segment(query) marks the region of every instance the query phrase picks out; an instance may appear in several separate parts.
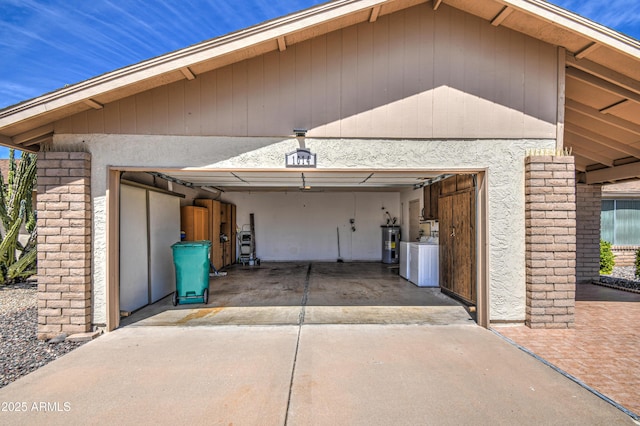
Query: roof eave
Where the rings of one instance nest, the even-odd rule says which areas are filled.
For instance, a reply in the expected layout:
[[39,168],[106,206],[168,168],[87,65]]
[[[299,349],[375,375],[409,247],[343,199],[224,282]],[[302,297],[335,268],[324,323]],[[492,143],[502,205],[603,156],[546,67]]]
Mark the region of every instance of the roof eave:
[[141,81],[161,76],[201,62],[210,60],[271,40],[277,45],[277,39],[307,27],[320,24],[345,15],[362,11],[387,2],[389,0],[337,0],[247,28],[129,66],[68,86],[30,100],[0,110],[0,129],[4,128],[39,115],[49,113],[60,108],[87,100],[109,91],[125,87]]

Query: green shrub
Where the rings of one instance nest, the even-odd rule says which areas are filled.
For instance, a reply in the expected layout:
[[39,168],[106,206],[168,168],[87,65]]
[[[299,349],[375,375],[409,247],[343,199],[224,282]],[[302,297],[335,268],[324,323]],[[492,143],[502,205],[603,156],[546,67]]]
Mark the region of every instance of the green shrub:
[[611,247],[612,247],[611,243],[607,242],[603,240],[600,240],[600,274],[604,274],[607,275],[613,273],[613,268],[615,264],[615,257],[612,251]]
[[635,255],[635,275],[636,279],[640,279],[640,248],[636,250]]

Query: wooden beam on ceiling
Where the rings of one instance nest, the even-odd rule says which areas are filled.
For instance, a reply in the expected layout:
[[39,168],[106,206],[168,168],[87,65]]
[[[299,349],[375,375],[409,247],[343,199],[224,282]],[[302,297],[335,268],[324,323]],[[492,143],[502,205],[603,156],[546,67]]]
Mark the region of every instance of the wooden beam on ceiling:
[[46,135],[54,133],[54,128],[53,124],[48,124],[17,135],[12,138],[14,143],[19,144],[23,144],[32,140],[40,137]]
[[184,68],[180,68],[180,70],[187,80],[194,80],[196,77],[189,67],[182,67]]
[[496,27],[500,25],[514,10],[514,9],[507,6],[505,6],[491,21],[491,25],[496,26]]
[[640,162],[636,162],[610,168],[586,172],[586,183],[591,184],[611,182],[628,179],[640,178]]
[[578,135],[568,132],[566,136],[567,140],[567,146],[580,150],[584,148],[586,150],[600,155],[612,160],[615,165],[615,160],[618,159],[628,157],[628,154],[602,145]]
[[604,113],[609,111],[605,109],[598,110],[571,99],[567,99],[565,105],[566,109],[574,111],[593,119],[623,130],[640,136],[640,125],[609,114]]
[[85,99],[84,102],[87,105],[97,110],[101,109],[105,106],[104,105],[92,99]]
[[596,143],[621,152],[633,157],[640,159],[640,150],[629,145],[620,142],[592,131],[570,123],[566,123],[565,130],[570,133],[583,137]]
[[575,68],[567,68],[567,77],[571,78],[577,81],[584,83],[612,94],[637,103],[640,104],[640,92],[636,93],[612,83],[604,80],[589,73]]
[[568,54],[566,60],[567,66],[583,71],[622,88],[640,95],[640,82],[637,80],[612,70],[609,68],[586,59],[578,60],[574,57]]
[[281,52],[285,51],[287,47],[286,42],[284,36],[282,36],[277,38],[277,42],[279,51]]
[[630,100],[626,99],[622,100],[614,103],[603,108],[599,109],[599,112],[603,114],[610,114],[615,113],[617,109],[628,104]]
[[433,0],[433,10],[437,10],[440,6],[441,5],[443,0]]
[[53,141],[53,134],[48,134],[41,136],[24,143],[23,146],[28,147],[41,144],[44,143],[49,143]]
[[588,45],[584,48],[576,52],[575,53],[574,55],[576,59],[581,59],[587,56],[592,53],[596,50],[602,45],[593,41],[592,43]]
[[379,15],[381,7],[382,6],[378,5],[372,8],[371,13],[369,18],[369,22],[372,23],[376,21]]
[[575,168],[577,171],[584,172],[586,171],[586,168],[589,163],[590,160],[587,159],[577,154],[574,155],[575,161]]
[[610,167],[614,167],[614,161],[602,155],[589,150],[581,146],[577,145],[572,145],[574,155],[579,155],[585,158],[596,162],[597,163]]
[[25,151],[30,152],[35,152],[39,151],[39,149],[35,149],[23,146],[15,143],[11,137],[4,135],[0,135],[0,145]]
[[8,136],[2,135],[0,133],[0,144],[10,145],[8,146],[10,146],[14,144],[12,138]]

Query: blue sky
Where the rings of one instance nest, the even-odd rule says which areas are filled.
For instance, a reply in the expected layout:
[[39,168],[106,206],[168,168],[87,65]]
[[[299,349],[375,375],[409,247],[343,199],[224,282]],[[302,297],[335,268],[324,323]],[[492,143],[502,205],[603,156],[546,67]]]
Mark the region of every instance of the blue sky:
[[[218,36],[322,3],[327,0],[57,0],[0,0],[0,109],[86,79]],[[640,40],[640,0],[553,0],[556,4]],[[6,148],[0,148],[0,159],[8,156]]]

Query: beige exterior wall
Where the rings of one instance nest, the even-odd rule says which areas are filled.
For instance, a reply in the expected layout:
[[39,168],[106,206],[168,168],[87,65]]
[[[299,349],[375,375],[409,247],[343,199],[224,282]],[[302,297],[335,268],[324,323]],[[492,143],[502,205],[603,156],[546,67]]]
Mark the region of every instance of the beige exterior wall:
[[[525,268],[524,157],[527,149],[553,149],[556,140],[415,140],[307,139],[306,146],[318,155],[319,168],[334,168],[454,170],[487,170],[489,201],[489,301],[491,320],[525,321]],[[283,169],[284,155],[300,146],[296,139],[112,135],[55,135],[53,148],[61,150],[85,149],[92,154],[93,242],[93,322],[98,324],[106,322],[106,213],[105,196],[108,166],[126,166],[162,168],[189,167],[236,168],[241,169],[264,168]],[[400,202],[405,201],[401,194]]]
[[291,136],[293,128],[308,128],[311,137],[404,138],[555,138],[557,95],[557,53],[555,47],[448,7],[441,7],[436,13],[431,7],[419,6],[378,18],[375,23],[363,23],[287,47],[285,52],[274,52],[199,75],[194,81],[183,80],[105,105],[103,109],[84,112],[55,123],[55,133],[84,133],[246,136]]
[[446,6],[436,11],[422,5],[409,9],[288,46],[285,52],[273,52],[145,92],[107,105],[102,109],[83,112],[55,123],[54,149],[89,151],[92,156],[92,193],[94,214],[93,279],[93,311],[95,324],[106,322],[106,229],[105,192],[108,166],[128,166],[162,168],[201,167],[258,168],[283,169],[284,154],[298,148],[297,140],[288,137],[294,128],[309,128],[306,146],[317,153],[322,168],[413,169],[463,171],[487,170],[489,186],[490,294],[491,319],[520,322],[525,320],[524,150],[555,148],[558,94],[558,53],[552,46]]

